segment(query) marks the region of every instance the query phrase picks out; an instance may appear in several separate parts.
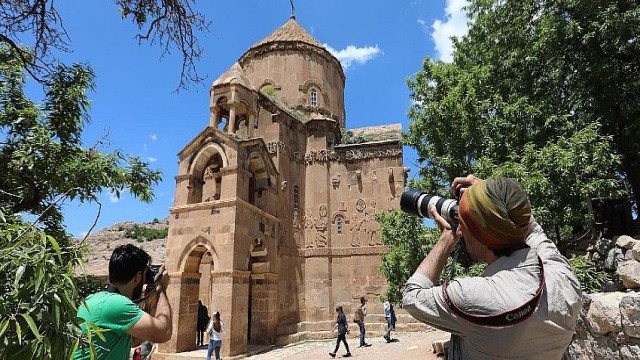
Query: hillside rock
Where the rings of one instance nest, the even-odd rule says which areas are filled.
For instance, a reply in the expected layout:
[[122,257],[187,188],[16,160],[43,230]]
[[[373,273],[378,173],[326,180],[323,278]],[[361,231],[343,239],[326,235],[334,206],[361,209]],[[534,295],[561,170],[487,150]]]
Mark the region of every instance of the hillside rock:
[[[90,252],[86,259],[85,265],[87,275],[102,277],[108,275],[108,266],[110,258],[114,248],[121,245],[131,243],[145,250],[151,256],[153,264],[159,264],[163,263],[166,255],[166,238],[146,241],[139,239],[128,238],[125,234],[127,230],[131,230],[136,226],[161,230],[168,228],[168,219],[156,220],[147,223],[137,224],[131,221],[120,222],[91,234],[83,241],[90,247]],[[77,241],[82,241],[82,239],[77,239]]]

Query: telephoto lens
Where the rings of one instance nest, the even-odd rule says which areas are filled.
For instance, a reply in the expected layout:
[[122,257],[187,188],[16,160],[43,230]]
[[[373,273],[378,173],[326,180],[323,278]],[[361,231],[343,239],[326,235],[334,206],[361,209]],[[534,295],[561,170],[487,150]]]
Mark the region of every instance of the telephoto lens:
[[429,211],[429,205],[433,204],[436,210],[445,220],[451,224],[458,221],[458,201],[451,199],[447,199],[437,196],[429,195],[418,190],[407,190],[401,195],[400,204],[401,210],[409,214],[422,218],[426,217],[433,219]]

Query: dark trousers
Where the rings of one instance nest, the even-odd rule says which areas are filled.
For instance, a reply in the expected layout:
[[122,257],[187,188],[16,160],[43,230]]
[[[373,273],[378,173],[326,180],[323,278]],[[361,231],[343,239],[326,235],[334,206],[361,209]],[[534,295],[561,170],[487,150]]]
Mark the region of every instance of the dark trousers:
[[366,342],[365,341],[365,324],[362,322],[360,322],[359,324],[358,322],[360,334],[360,346],[365,346]]
[[338,334],[335,350],[333,352],[334,354],[337,353],[338,349],[339,349],[340,341],[342,341],[343,342],[346,349],[347,353],[350,353],[349,347],[346,341],[346,334]]
[[198,328],[197,333],[197,344],[198,346],[202,346],[203,345],[203,341],[204,337],[205,329],[202,329]]

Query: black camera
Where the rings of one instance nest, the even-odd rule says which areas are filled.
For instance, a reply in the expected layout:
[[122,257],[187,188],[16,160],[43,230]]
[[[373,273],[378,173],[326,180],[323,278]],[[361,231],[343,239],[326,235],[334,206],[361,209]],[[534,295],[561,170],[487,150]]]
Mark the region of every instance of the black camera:
[[437,196],[429,195],[418,190],[407,190],[401,195],[400,204],[401,210],[412,215],[423,218],[425,217],[432,218],[429,209],[429,205],[433,204],[437,212],[448,222],[453,225],[458,223],[458,200],[452,199],[447,199]]
[[158,274],[161,267],[161,265],[154,265],[148,264],[146,273],[145,278],[145,284],[152,284],[156,283]]

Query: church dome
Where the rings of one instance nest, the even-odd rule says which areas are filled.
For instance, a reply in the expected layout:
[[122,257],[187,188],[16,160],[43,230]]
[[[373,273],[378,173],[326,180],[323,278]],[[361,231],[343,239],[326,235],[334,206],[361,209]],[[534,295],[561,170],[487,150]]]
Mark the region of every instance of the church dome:
[[345,120],[344,109],[344,94],[345,76],[341,65],[337,58],[328,51],[322,44],[307,32],[296,22],[295,17],[291,17],[287,22],[266,37],[254,44],[239,58],[238,63],[250,81],[258,90],[266,86],[271,86],[277,92],[276,96],[286,102],[290,107],[308,114],[318,113],[338,121],[344,127]]
[[239,84],[249,89],[254,89],[250,81],[240,66],[238,62],[235,62],[228,70],[217,79],[213,82],[212,87],[223,84]]

